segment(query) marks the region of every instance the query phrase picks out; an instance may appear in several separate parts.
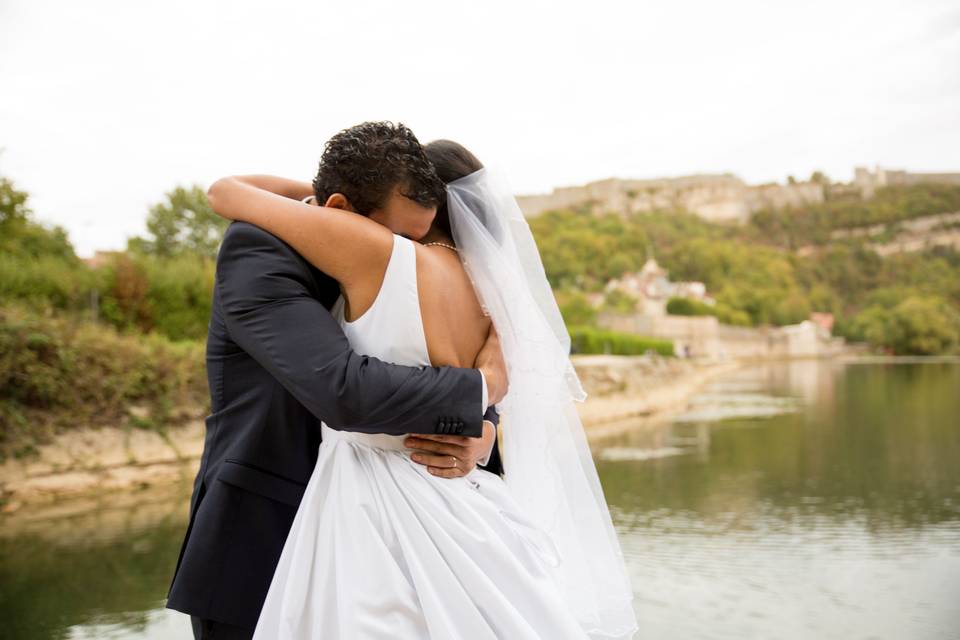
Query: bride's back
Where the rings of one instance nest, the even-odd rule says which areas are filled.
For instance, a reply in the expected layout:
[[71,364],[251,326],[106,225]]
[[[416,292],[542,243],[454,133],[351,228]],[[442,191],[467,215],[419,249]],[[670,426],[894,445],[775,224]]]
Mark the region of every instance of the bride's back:
[[[474,289],[457,254],[448,247],[434,246],[418,246],[418,280],[421,311],[431,361],[435,365],[471,367],[489,332],[490,320],[482,311]],[[457,142],[440,139],[424,145],[424,151],[442,180],[448,184],[483,168],[482,163],[468,150]],[[447,210],[442,205],[434,222],[434,230],[447,237],[452,236]]]
[[416,248],[417,260],[417,282],[424,332],[431,364],[437,366],[473,367],[477,355],[485,342],[490,326],[490,318],[484,315],[471,283],[457,253],[449,248],[438,245],[426,246],[417,244]]

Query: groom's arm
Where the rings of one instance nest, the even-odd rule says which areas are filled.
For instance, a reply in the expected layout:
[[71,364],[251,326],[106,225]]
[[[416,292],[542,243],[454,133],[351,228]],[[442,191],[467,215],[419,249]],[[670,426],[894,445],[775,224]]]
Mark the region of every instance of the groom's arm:
[[234,222],[227,230],[218,256],[217,279],[224,323],[231,338],[269,372],[313,414],[335,429],[395,434],[414,433],[439,433],[477,437],[482,434],[482,382],[479,370],[442,367],[410,367],[391,364],[355,353],[337,322],[311,291],[313,280],[306,262],[281,240],[252,225]]

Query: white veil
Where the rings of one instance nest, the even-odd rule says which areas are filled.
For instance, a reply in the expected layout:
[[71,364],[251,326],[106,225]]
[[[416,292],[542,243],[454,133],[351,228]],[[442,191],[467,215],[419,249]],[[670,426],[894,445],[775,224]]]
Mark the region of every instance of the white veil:
[[638,625],[632,607],[632,593],[625,563],[574,401],[581,401],[586,397],[569,357],[570,340],[545,273],[533,236],[505,181],[484,168],[448,184],[448,207],[453,239],[480,301],[499,334],[509,377],[509,392],[499,405],[502,423],[502,458],[505,482],[529,519],[550,538],[558,562],[552,567],[568,605],[591,638],[631,638]]

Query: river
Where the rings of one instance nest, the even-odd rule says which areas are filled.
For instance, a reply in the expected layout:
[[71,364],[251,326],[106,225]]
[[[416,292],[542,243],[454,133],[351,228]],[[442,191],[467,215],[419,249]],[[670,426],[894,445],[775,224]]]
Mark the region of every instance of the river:
[[[691,400],[689,410],[664,427],[637,426],[593,445],[597,465],[630,568],[642,639],[836,639],[915,640],[960,638],[960,365],[945,363],[847,363],[824,361],[795,361],[744,368],[715,381]],[[106,496],[98,507],[18,520],[17,529],[0,532],[0,637],[16,640],[111,638],[166,640],[191,637],[185,617],[161,608],[184,528],[189,482],[178,487],[131,497],[124,505]]]

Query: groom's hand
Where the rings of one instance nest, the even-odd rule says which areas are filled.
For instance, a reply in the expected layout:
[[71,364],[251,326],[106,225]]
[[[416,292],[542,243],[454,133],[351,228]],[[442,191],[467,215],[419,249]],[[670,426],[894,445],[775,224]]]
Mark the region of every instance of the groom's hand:
[[496,429],[490,421],[483,421],[483,434],[480,438],[461,436],[426,434],[409,435],[404,441],[406,447],[417,450],[410,455],[414,462],[425,465],[430,473],[438,477],[451,478],[464,476],[474,469],[478,460],[482,459],[490,450],[496,437]]

